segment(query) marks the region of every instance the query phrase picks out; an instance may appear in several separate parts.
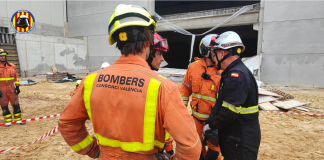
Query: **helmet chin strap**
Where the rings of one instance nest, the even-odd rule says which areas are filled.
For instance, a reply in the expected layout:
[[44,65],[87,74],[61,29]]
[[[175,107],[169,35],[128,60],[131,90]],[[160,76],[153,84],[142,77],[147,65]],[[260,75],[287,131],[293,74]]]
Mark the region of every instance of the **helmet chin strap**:
[[214,67],[215,63],[212,58],[211,54],[211,50],[208,57],[212,62]]
[[229,49],[229,53],[224,56],[223,59],[219,60],[217,54],[215,53],[217,61],[218,61],[217,68],[217,70],[220,70],[221,68],[221,63],[228,57],[232,55],[232,49]]

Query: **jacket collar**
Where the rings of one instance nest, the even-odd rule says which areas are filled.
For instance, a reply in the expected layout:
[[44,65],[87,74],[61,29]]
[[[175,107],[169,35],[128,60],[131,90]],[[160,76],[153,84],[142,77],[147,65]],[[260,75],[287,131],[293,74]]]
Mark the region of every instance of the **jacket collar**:
[[237,64],[243,61],[241,61],[241,58],[240,58],[237,59],[230,64],[223,72],[223,74],[225,74]]
[[139,65],[150,69],[150,68],[147,62],[141,57],[137,55],[131,54],[126,55],[128,56],[123,55],[117,60],[113,63],[116,64],[130,64]]

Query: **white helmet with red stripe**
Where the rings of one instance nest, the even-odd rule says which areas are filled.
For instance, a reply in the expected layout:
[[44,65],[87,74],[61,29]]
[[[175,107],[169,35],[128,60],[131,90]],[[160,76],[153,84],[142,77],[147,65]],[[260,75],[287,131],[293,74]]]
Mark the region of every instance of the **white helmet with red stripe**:
[[210,56],[211,48],[215,46],[216,46],[216,39],[220,36],[216,34],[208,34],[210,35],[206,35],[201,41],[199,45],[199,50],[201,55],[205,57],[209,57]]

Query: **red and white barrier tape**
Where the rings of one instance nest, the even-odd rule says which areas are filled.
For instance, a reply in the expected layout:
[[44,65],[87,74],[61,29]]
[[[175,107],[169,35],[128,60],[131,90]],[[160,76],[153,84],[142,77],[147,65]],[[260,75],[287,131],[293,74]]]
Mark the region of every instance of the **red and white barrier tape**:
[[287,112],[273,111],[260,111],[260,112],[275,113],[286,114],[301,115],[316,116],[324,116],[324,114],[320,114],[310,113],[303,113],[291,112]]
[[51,118],[53,117],[57,117],[61,115],[59,114],[54,114],[56,115],[52,115],[40,117],[29,119],[19,121],[11,122],[0,124],[0,126],[6,126],[16,124],[29,122],[34,121],[45,119]]
[[45,134],[44,135],[33,142],[30,143],[23,146],[11,148],[2,150],[0,150],[0,153],[4,153],[5,152],[14,150],[25,147],[29,145],[33,144],[43,139],[44,139],[58,131],[58,126],[57,126],[52,129],[52,130]]
[[57,73],[43,75],[37,76],[32,77],[20,78],[21,80],[24,79],[29,79],[33,78],[44,77],[48,75],[55,75],[61,73],[66,73],[75,71],[86,70],[87,69],[101,67],[99,66],[93,66],[95,67],[91,67],[79,69],[75,70],[65,71]]

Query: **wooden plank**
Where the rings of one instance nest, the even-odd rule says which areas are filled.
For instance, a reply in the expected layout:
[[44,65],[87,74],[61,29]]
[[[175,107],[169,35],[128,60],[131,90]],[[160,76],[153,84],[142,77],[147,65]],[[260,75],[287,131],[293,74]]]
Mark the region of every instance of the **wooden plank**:
[[285,109],[288,109],[301,106],[311,103],[309,102],[301,102],[294,100],[291,100],[287,101],[280,101],[272,104],[275,106],[278,107]]
[[56,67],[54,65],[52,68],[53,73],[57,73],[58,71]]
[[271,104],[270,102],[266,102],[264,103],[260,103],[259,106],[261,109],[268,111],[278,111],[279,109]]
[[269,96],[259,95],[258,100],[259,98],[258,103],[270,102],[278,100],[276,99],[271,96]]
[[276,97],[280,97],[278,98],[282,97],[282,96],[272,92],[264,90],[259,90],[259,94],[262,95],[266,95]]

